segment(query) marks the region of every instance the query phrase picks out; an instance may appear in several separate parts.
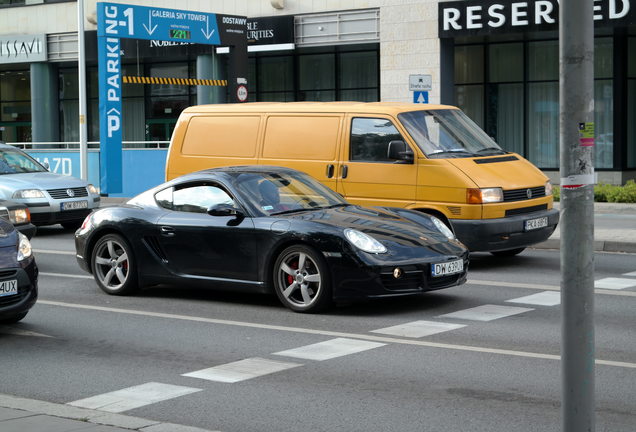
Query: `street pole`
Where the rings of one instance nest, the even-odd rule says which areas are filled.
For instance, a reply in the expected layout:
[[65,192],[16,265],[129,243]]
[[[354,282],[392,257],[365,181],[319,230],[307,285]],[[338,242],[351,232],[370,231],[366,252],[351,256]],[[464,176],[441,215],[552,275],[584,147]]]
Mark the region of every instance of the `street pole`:
[[79,103],[79,138],[80,160],[80,175],[83,180],[88,180],[87,163],[87,134],[86,113],[87,109],[86,94],[86,75],[85,52],[84,23],[84,0],[78,0],[77,12],[78,14],[78,67]]
[[593,164],[594,142],[594,40],[593,1],[561,0],[559,18],[560,56],[560,166],[561,188],[561,273],[562,325],[562,419],[564,432],[593,432],[595,428],[595,393],[594,294],[594,234],[593,229],[594,193],[594,169]]

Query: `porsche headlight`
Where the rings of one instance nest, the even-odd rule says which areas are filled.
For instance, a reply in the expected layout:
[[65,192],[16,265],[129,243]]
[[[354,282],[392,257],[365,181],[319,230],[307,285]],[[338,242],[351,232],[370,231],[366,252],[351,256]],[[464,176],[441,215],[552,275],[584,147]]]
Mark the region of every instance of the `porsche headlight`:
[[37,198],[44,198],[45,196],[41,190],[35,189],[26,189],[22,190],[19,190],[14,192],[12,198],[20,199]]
[[30,211],[26,208],[24,209],[10,210],[9,212],[9,216],[12,223],[18,225],[16,224],[21,224],[30,222]]
[[32,256],[32,248],[30,242],[27,237],[23,234],[18,232],[19,239],[19,243],[17,257],[17,261],[22,261]]
[[449,239],[454,239],[456,238],[453,232],[444,222],[437,218],[433,216],[430,216],[432,221],[438,230],[443,234]]
[[92,184],[88,184],[87,188],[90,194],[99,195],[99,191],[97,187],[96,187]]
[[355,246],[363,251],[370,253],[386,253],[387,251],[386,247],[377,240],[369,235],[354,229],[348,228],[344,230],[345,237]]

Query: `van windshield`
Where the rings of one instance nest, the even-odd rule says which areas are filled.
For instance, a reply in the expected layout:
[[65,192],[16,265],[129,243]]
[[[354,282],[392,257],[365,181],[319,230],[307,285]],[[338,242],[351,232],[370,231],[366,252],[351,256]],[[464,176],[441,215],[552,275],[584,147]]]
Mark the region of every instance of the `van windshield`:
[[476,124],[461,111],[453,109],[443,110],[425,110],[402,113],[398,115],[400,121],[417,144],[428,158],[461,158],[505,154],[505,152]]

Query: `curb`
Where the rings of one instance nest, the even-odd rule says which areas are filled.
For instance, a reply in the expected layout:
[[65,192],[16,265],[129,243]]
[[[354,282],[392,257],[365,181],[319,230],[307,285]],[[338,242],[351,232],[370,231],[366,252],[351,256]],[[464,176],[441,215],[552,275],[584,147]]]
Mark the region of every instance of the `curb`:
[[[0,407],[26,412],[37,415],[44,415],[74,420],[84,423],[113,427],[142,432],[219,432],[199,428],[169,423],[155,421],[137,417],[83,408],[43,401],[12,396],[4,394],[0,394]],[[45,421],[47,420],[43,419],[43,426],[46,426]],[[48,429],[43,427],[42,432]]]
[[[594,252],[632,253],[636,253],[636,243],[630,242],[611,241],[595,240],[594,243]],[[561,243],[559,237],[554,239],[550,239],[538,244],[530,246],[531,248],[538,249],[553,249],[559,250]]]

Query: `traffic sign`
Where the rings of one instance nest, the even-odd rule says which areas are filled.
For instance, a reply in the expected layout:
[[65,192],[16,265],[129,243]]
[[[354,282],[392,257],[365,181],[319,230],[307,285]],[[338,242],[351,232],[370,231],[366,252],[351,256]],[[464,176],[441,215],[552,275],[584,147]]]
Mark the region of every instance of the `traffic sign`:
[[[103,14],[104,26],[98,27],[98,36],[184,42],[219,45],[220,41],[219,31],[217,23],[217,15],[212,13],[199,12],[132,5],[100,2],[98,6],[98,14]],[[223,17],[223,19],[239,20],[244,18],[236,17]]]
[[427,103],[429,102],[429,98],[428,91],[415,91],[413,94],[413,103]]
[[248,96],[248,91],[246,86],[244,85],[238,85],[237,90],[237,97],[240,102],[244,102],[247,100]]
[[409,91],[432,91],[432,75],[409,75]]

